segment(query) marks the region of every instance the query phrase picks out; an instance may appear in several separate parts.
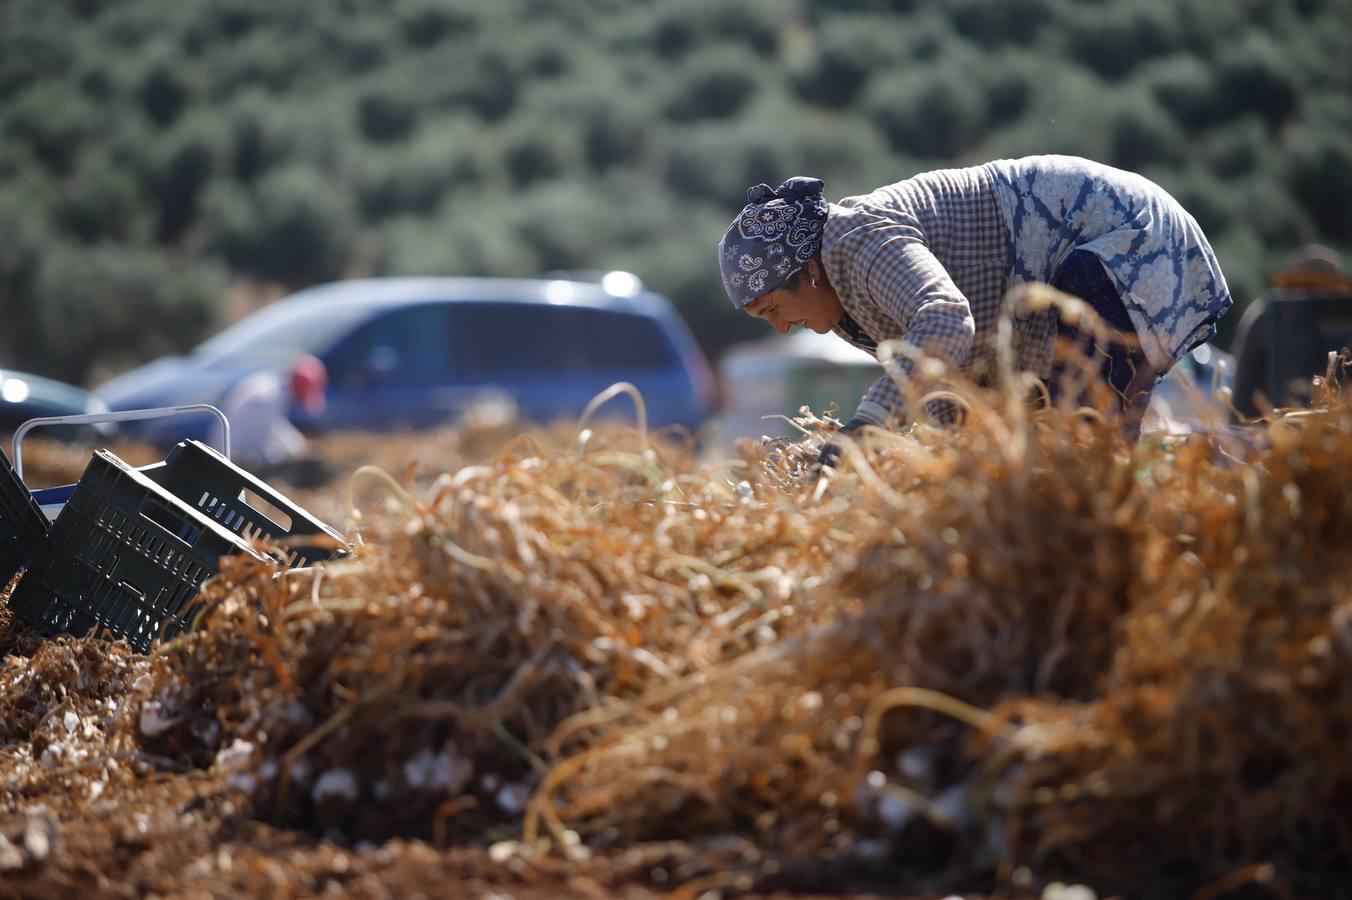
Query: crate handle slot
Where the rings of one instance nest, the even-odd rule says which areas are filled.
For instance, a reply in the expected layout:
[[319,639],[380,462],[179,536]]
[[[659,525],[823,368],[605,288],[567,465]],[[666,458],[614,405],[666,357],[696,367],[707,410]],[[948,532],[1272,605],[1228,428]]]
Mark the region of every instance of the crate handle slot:
[[246,472],[241,472],[236,476],[231,478],[228,491],[232,495],[288,532],[301,511],[281,493],[270,485]]
[[[219,472],[219,478],[212,483],[211,487],[201,493],[195,505],[210,517],[213,513],[206,513],[214,504],[208,501],[241,503],[285,532],[290,532],[301,523],[322,529],[324,525],[274,487],[246,470],[232,466]],[[168,462],[173,463],[175,451],[170,454]],[[212,450],[199,442],[191,441],[208,450]],[[192,494],[197,497],[197,488]]]
[[150,495],[143,500],[138,508],[138,514],[149,523],[155,526],[172,540],[188,548],[192,548],[203,530],[193,523],[179,511],[172,508],[157,497]]
[[245,486],[241,492],[240,497],[242,502],[280,527],[283,531],[290,532],[293,525],[293,517],[286,509],[260,494],[250,486]]
[[141,420],[197,413],[207,413],[216,417],[222,426],[221,453],[226,459],[230,459],[230,428],[228,419],[220,409],[209,404],[188,404],[170,407],[161,407],[102,413],[34,418],[23,422],[13,435],[13,466],[16,476],[22,481],[21,443],[24,436],[35,428],[53,425],[79,425]]

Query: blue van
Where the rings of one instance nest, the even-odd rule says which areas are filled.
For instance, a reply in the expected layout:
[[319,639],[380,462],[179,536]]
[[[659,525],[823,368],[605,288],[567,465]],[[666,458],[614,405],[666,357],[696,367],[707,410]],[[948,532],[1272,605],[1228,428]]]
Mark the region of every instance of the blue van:
[[[641,288],[630,295],[609,292],[602,283],[554,279],[448,278],[376,278],[338,282],[305,289],[247,316],[183,356],[159,359],[114,378],[97,389],[96,395],[114,411],[207,402],[218,406],[240,380],[263,370],[276,371],[284,385],[314,383],[289,377],[298,360],[319,361],[325,370],[323,411],[311,414],[300,398],[291,397],[290,419],[305,432],[417,430],[452,422],[471,404],[487,395],[509,395],[525,419],[540,421],[577,416],[594,395],[617,381],[631,381],[644,394],[650,424],[698,428],[712,411],[716,390],[708,363],[669,300]],[[176,422],[171,432],[139,434],[145,439],[171,443],[186,437],[204,437]]]

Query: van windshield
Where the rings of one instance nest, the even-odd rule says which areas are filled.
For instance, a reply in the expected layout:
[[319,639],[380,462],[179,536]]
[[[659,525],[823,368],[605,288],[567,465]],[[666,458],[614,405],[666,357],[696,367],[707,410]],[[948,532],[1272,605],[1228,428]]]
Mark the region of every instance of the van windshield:
[[246,317],[204,342],[192,351],[194,356],[206,362],[239,358],[270,362],[285,362],[302,353],[319,355],[357,324],[373,314],[373,309],[367,304],[338,302],[322,304],[312,302],[292,303],[282,301],[266,307]]

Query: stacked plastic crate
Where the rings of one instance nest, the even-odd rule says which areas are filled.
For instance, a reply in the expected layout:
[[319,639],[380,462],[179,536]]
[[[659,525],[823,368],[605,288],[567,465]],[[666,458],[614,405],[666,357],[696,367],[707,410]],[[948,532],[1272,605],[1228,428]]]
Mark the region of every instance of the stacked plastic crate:
[[201,584],[218,571],[221,557],[235,553],[275,559],[286,565],[304,565],[345,553],[348,547],[339,534],[269,486],[202,443],[186,440],[175,447],[163,463],[136,469],[106,450],[97,450],[51,528],[7,457],[0,483],[0,575],[6,584],[20,568],[25,570],[8,603],[13,612],[46,633],[97,634],[123,639],[142,653],[157,639],[167,639],[191,624]]
[[8,456],[0,450],[0,508],[0,591],[4,590],[19,571],[25,567],[47,540],[48,525],[36,502],[17,475]]

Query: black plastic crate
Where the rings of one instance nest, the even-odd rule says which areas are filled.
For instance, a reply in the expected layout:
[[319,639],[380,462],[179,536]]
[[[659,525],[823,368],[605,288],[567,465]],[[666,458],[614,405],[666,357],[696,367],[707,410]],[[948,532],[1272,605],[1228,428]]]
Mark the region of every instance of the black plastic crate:
[[[349,548],[341,534],[252,474],[236,465],[209,446],[194,440],[187,440],[175,445],[162,466],[146,467],[141,470],[161,486],[223,527],[246,540],[263,537],[285,549],[288,565],[301,566],[346,553]],[[242,496],[246,489],[273,509],[252,505]]]
[[47,521],[36,502],[16,473],[8,457],[0,449],[0,544],[0,591],[6,586],[17,572],[27,566],[46,542],[48,531]]
[[143,653],[155,639],[169,637],[184,629],[199,606],[195,601],[202,583],[219,570],[220,557],[238,552],[262,558],[241,536],[225,528],[107,450],[96,450],[72,495],[51,528],[50,540],[43,544],[8,602],[17,615],[51,635],[64,632],[82,636],[95,629],[106,630]]

